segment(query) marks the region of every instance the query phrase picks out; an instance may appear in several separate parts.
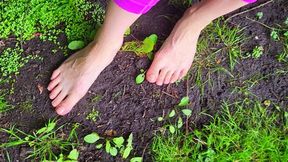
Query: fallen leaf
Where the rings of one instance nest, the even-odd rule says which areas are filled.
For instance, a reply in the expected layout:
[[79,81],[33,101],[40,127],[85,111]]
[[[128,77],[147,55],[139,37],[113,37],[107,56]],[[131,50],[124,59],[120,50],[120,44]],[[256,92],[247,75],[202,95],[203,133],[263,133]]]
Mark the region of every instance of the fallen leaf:
[[40,84],[38,84],[37,87],[40,93],[41,95],[44,89],[44,87]]
[[106,130],[104,134],[106,136],[111,136],[109,137],[113,136],[116,136],[117,132],[114,130]]

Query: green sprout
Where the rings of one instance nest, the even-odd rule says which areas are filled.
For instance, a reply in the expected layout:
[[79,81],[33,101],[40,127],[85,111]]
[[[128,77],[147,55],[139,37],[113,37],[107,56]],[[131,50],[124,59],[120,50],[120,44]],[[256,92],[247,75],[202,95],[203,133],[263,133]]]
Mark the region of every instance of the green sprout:
[[151,57],[151,53],[154,49],[155,44],[157,43],[158,37],[156,34],[153,34],[147,37],[142,41],[135,41],[125,42],[121,50],[124,51],[130,52],[134,52],[137,56],[146,56]]
[[[50,160],[55,160],[59,159],[56,153],[63,152],[68,150],[72,147],[76,146],[76,143],[71,142],[73,141],[66,140],[63,136],[59,136],[58,132],[62,129],[64,125],[60,126],[61,127],[56,128],[56,121],[54,120],[49,120],[48,124],[40,129],[39,129],[31,134],[28,134],[18,129],[14,128],[14,126],[9,129],[7,129],[1,128],[1,131],[6,133],[10,135],[10,140],[7,142],[1,144],[0,147],[1,148],[16,147],[14,146],[26,145],[33,149],[33,151],[28,153],[31,154],[26,158],[28,159],[32,158],[41,160],[42,161]],[[70,135],[72,136],[71,132],[70,134]],[[20,137],[23,136],[25,137]]]
[[263,12],[258,12],[257,11],[256,16],[258,20],[262,19],[263,15],[264,15]]

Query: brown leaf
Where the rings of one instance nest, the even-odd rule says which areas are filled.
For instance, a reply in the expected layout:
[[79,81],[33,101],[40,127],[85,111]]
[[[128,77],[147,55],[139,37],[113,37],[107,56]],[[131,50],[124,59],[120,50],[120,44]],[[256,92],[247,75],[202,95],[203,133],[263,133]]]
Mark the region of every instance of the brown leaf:
[[106,136],[108,136],[113,137],[111,136],[116,136],[117,132],[114,130],[106,130],[104,134]]
[[37,87],[40,93],[41,95],[44,89],[44,87],[40,84],[38,84]]

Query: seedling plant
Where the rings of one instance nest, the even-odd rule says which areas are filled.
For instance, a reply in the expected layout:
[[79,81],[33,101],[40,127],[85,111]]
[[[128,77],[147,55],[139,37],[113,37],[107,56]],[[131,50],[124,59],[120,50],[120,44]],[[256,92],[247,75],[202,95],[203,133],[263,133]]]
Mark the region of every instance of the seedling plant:
[[[78,136],[75,134],[75,130],[71,132],[67,138],[59,136],[59,132],[63,127],[65,125],[59,126],[61,127],[56,128],[56,120],[49,120],[48,124],[40,129],[39,129],[31,134],[26,133],[14,127],[14,126],[8,129],[1,128],[1,131],[6,133],[10,135],[9,141],[0,145],[0,148],[6,148],[18,146],[25,145],[34,150],[29,153],[26,159],[35,159],[43,161],[59,160],[64,158],[64,153],[77,146],[77,143],[73,142],[72,137]],[[75,149],[73,152],[69,154],[76,154],[75,153]],[[72,155],[67,158],[71,158]]]
[[[120,136],[121,137],[115,137],[111,139],[106,138],[106,140],[104,137],[100,137],[97,133],[94,132],[89,134],[84,137],[84,141],[89,144],[96,144],[95,148],[96,147],[98,149],[105,147],[105,151],[112,156],[116,156],[119,154],[121,155],[123,159],[127,159],[133,149],[132,140],[133,142],[133,134],[131,133],[126,141],[125,141],[124,137]],[[134,157],[130,159],[130,162],[140,162],[142,161],[142,157]],[[126,142],[126,146],[125,144]]]

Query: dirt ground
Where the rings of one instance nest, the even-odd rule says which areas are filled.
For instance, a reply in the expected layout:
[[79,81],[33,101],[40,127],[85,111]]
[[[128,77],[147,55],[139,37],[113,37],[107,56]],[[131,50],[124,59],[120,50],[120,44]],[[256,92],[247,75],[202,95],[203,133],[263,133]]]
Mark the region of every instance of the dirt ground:
[[[244,28],[244,33],[250,37],[243,45],[243,51],[251,51],[255,45],[262,45],[266,51],[261,58],[240,60],[233,72],[235,78],[231,78],[225,73],[212,73],[213,87],[205,86],[204,96],[201,96],[199,88],[195,87],[195,77],[193,69],[189,78],[179,83],[159,87],[146,81],[140,85],[135,84],[135,77],[141,69],[147,69],[151,62],[145,57],[141,58],[131,53],[119,52],[114,60],[101,74],[92,86],[89,92],[67,116],[59,117],[54,111],[46,89],[40,94],[38,87],[47,87],[51,73],[65,58],[61,51],[54,54],[50,50],[56,46],[50,42],[44,42],[37,38],[23,43],[25,54],[39,54],[45,59],[41,62],[34,60],[24,67],[16,78],[14,94],[9,96],[8,101],[17,107],[15,109],[2,116],[0,122],[1,127],[7,127],[14,125],[23,130],[31,132],[41,127],[51,118],[59,118],[59,124],[68,123],[80,123],[81,127],[77,130],[80,140],[88,133],[95,131],[104,136],[108,136],[107,131],[112,130],[116,132],[115,136],[122,135],[126,137],[132,132],[134,136],[134,153],[139,156],[144,155],[144,161],[151,161],[151,154],[149,150],[149,145],[156,130],[164,124],[154,120],[168,112],[177,104],[182,97],[188,95],[191,101],[189,108],[193,109],[193,114],[190,118],[191,128],[200,127],[209,121],[208,117],[198,115],[202,111],[212,115],[219,111],[221,102],[225,100],[234,101],[243,96],[239,94],[231,94],[235,86],[242,86],[244,81],[256,75],[266,76],[273,73],[278,69],[287,69],[287,64],[280,63],[274,58],[280,51],[280,43],[270,39],[270,30],[260,24],[250,21],[246,17],[255,18],[255,14],[260,11],[265,13],[261,22],[270,26],[282,23],[288,15],[288,2],[284,0],[279,0],[247,13],[244,13],[229,20],[230,25],[239,25]],[[148,35],[155,33],[159,36],[160,43],[157,48],[161,45],[185,10],[185,8],[169,5],[167,1],[163,0],[147,14],[142,16],[132,27],[132,35],[128,36],[127,40],[137,39],[142,40]],[[288,102],[288,75],[270,75],[251,88],[251,92],[255,94],[260,101],[268,99],[287,108]],[[104,151],[85,145],[80,152],[80,161],[122,161],[120,157],[113,158]],[[86,116],[93,108],[99,111],[99,117],[96,122],[86,121]],[[11,149],[14,160],[23,161],[23,148]],[[227,17],[246,10],[267,1],[261,0],[256,4],[248,6],[226,16]],[[12,47],[16,44],[12,37],[4,41],[6,47],[1,47],[0,52],[7,47]],[[21,103],[31,101],[33,105],[32,109],[26,110]],[[67,44],[66,37],[62,34],[59,38],[63,44]],[[93,98],[98,95],[102,98],[97,102],[92,102]],[[0,141],[7,139],[6,134],[0,134]],[[227,61],[220,64],[228,68]],[[3,161],[3,154],[0,153],[0,161]],[[10,87],[0,87],[4,89]],[[72,54],[73,50],[68,52]]]

